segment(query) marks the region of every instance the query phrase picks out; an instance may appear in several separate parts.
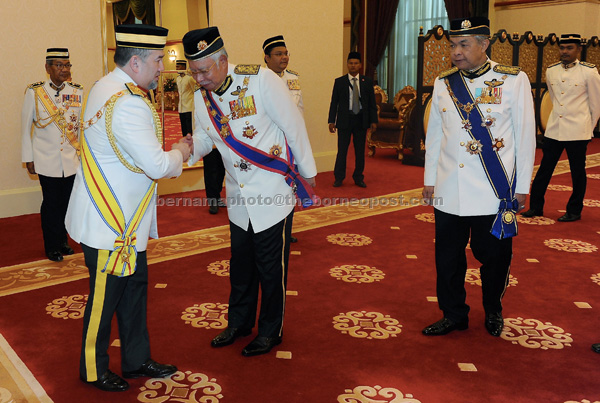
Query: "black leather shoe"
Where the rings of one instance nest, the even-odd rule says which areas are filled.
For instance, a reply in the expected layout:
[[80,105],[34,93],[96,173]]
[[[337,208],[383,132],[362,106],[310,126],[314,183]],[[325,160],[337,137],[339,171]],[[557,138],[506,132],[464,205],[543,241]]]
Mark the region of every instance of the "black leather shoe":
[[63,255],[72,255],[74,254],[74,250],[67,244],[65,244],[61,247],[60,252]]
[[567,212],[567,213],[557,219],[557,221],[562,222],[569,222],[576,221],[581,219],[581,214],[574,214]]
[[335,180],[333,184],[333,187],[338,187],[342,186],[342,180]]
[[367,186],[365,182],[363,181],[359,181],[355,182],[356,185],[362,188],[366,188]]
[[163,378],[171,375],[178,371],[175,366],[167,364],[160,364],[155,361],[149,358],[138,370],[129,372],[123,370],[123,378],[137,378],[141,377],[158,378]]
[[600,353],[600,343],[594,343],[596,344],[592,344],[591,349],[596,353]]
[[447,318],[444,318],[427,327],[422,330],[422,334],[429,336],[445,335],[455,330],[466,330],[468,327],[468,321],[460,322],[455,322]]
[[104,391],[109,391],[116,392],[125,391],[129,389],[129,384],[123,379],[116,374],[109,370],[107,370],[98,380],[91,382],[86,381],[85,379],[81,378],[82,381]]
[[520,214],[524,217],[531,218],[529,217],[543,216],[543,211],[539,211],[534,209],[530,209]]
[[292,236],[290,238],[290,242],[293,243],[297,243],[298,241],[298,239],[296,237]]
[[221,347],[229,345],[233,343],[237,338],[246,336],[251,333],[251,329],[242,329],[227,327],[226,329],[214,338],[211,342],[211,347]]
[[62,254],[58,251],[54,251],[47,253],[48,260],[59,262],[63,260],[63,258]]
[[485,327],[489,333],[493,336],[498,337],[501,335],[504,325],[502,314],[498,312],[486,314],[485,323]]
[[210,205],[209,208],[209,213],[215,215],[213,214],[217,214],[219,209],[218,205]]
[[281,337],[270,337],[258,336],[242,350],[242,355],[247,357],[265,354],[271,351],[272,348],[280,344],[282,340]]

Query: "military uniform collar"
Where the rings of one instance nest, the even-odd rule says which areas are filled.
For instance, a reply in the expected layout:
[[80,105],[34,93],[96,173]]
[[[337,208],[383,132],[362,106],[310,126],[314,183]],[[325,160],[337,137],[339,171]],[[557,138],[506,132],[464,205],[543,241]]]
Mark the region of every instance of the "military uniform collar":
[[223,95],[229,88],[233,82],[231,75],[227,75],[227,76],[223,82],[214,92],[219,96]]
[[574,62],[567,64],[561,63],[561,66],[566,70],[571,68],[578,64],[578,60],[577,58]]
[[275,75],[276,73],[279,77],[283,77],[285,73],[285,69],[283,70],[279,73],[275,72]]
[[57,96],[65,87],[65,82],[64,82],[59,86],[55,85],[51,80],[49,80],[49,84],[51,88],[57,92]]
[[488,72],[491,68],[491,64],[489,58],[483,65],[479,67],[472,70],[460,70],[461,74],[467,78],[472,79],[479,77]]

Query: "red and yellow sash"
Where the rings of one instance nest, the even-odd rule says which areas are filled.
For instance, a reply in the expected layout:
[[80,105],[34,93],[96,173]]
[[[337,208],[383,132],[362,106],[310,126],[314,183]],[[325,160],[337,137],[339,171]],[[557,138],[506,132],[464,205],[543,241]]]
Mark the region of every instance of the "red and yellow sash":
[[46,90],[43,86],[38,86],[33,88],[37,98],[49,116],[46,118],[40,118],[38,103],[36,100],[36,120],[34,120],[34,125],[38,128],[44,128],[53,123],[55,124],[61,133],[63,133],[75,150],[79,150],[78,136],[79,124],[69,123],[66,120],[64,116],[64,110],[57,108],[54,102],[50,98]]

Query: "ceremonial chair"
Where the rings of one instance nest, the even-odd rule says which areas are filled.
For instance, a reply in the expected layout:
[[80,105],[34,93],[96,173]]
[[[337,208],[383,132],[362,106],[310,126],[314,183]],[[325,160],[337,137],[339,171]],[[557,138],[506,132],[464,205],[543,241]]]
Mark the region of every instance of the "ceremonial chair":
[[374,87],[377,105],[379,122],[375,131],[368,131],[367,136],[367,146],[369,149],[368,155],[371,157],[375,156],[376,148],[387,148],[395,149],[399,160],[404,157],[402,153],[404,131],[409,107],[414,104],[416,97],[416,90],[411,86],[406,86],[395,95],[393,103],[387,103],[387,94],[378,86]]

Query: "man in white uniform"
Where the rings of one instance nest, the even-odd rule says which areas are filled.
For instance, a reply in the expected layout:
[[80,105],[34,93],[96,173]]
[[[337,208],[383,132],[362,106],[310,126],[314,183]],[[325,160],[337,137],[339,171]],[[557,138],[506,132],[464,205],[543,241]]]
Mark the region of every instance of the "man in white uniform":
[[422,330],[425,335],[443,335],[455,330],[468,329],[469,306],[465,303],[466,295],[464,283],[467,268],[466,247],[469,242],[474,256],[480,263],[486,329],[492,336],[499,336],[503,328],[502,306],[501,301],[507,284],[512,256],[512,237],[517,234],[516,213],[522,208],[529,190],[535,151],[535,128],[533,104],[530,85],[526,74],[517,67],[499,65],[487,58],[486,51],[489,45],[489,21],[484,18],[452,20],[450,32],[450,56],[455,67],[441,74],[435,81],[426,140],[426,153],[423,198],[435,207],[435,248],[438,304],[445,317]]
[[147,96],[147,91],[156,87],[160,72],[164,70],[163,59],[168,30],[160,27],[138,24],[116,26],[115,69],[96,83],[90,92],[85,113],[84,133],[81,140],[81,165],[77,173],[66,219],[67,228],[72,238],[81,244],[90,276],[90,292],[85,310],[80,365],[80,379],[105,391],[125,391],[129,383],[109,370],[108,350],[112,317],[117,315],[121,348],[121,367],[124,378],[148,377],[152,378],[169,376],[178,370],[172,365],[160,364],[151,359],[146,314],[148,278],[146,250],[149,236],[157,239],[156,214],[156,179],[180,176],[183,162],[189,158],[189,144],[176,143],[170,152],[163,151],[159,117]]
[[289,95],[286,87],[276,74],[257,65],[230,65],[223,41],[216,26],[188,32],[183,39],[184,49],[192,75],[202,88],[195,93],[195,123],[192,163],[211,151],[214,144],[221,153],[227,174],[226,179],[227,205],[231,230],[230,292],[228,318],[228,327],[210,342],[214,348],[231,344],[239,337],[249,335],[255,325],[259,291],[260,286],[261,300],[257,337],[243,349],[242,355],[250,356],[267,353],[282,341],[290,236],[296,195],[308,206],[314,196],[311,187],[315,185],[316,167],[302,115]]
[[553,107],[544,136],[543,157],[531,188],[530,209],[521,214],[526,217],[542,216],[545,200],[544,196],[557,163],[563,151],[566,150],[570,168],[573,187],[573,191],[566,207],[566,213],[557,219],[560,223],[580,220],[587,181],[585,166],[587,146],[593,135],[593,130],[600,116],[600,76],[595,65],[577,60],[581,50],[581,38],[579,34],[560,35],[559,46],[561,61],[549,66],[546,72],[546,82]]
[[193,119],[192,115],[194,107],[194,93],[196,85],[195,80],[187,73],[187,62],[184,60],[176,60],[176,69],[181,73],[176,77],[176,81],[179,97],[178,110],[182,132],[182,136],[193,133]]
[[[289,90],[289,92],[301,113],[304,114],[303,102],[299,76],[297,72],[287,69],[290,56],[282,34],[268,39],[263,42],[264,60],[268,68],[277,74],[283,81]],[[290,242],[294,243],[297,242],[297,238],[291,235]]]
[[46,256],[53,261],[63,261],[63,255],[70,255],[75,252],[68,244],[64,220],[77,168],[79,164],[78,151],[80,116],[83,99],[83,89],[81,85],[69,81],[71,64],[69,58],[69,51],[65,48],[48,48],[46,55],[46,63],[45,67],[50,79],[29,85],[26,90],[22,112],[22,160],[26,165],[28,172],[33,175],[37,172],[42,190],[41,222]]

